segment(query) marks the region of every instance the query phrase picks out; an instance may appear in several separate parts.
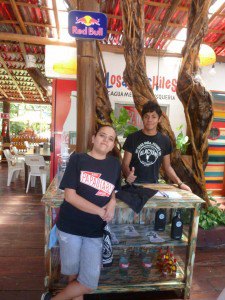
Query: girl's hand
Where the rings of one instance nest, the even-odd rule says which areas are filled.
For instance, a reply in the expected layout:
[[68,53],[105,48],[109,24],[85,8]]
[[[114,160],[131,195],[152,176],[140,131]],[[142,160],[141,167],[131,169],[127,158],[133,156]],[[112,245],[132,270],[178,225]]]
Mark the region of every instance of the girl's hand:
[[105,211],[104,221],[109,222],[113,219],[115,211],[116,201],[115,199],[111,199],[109,203],[104,207]]
[[104,207],[100,208],[99,206],[99,213],[98,214],[101,218],[101,219],[105,221],[106,213],[106,208]]

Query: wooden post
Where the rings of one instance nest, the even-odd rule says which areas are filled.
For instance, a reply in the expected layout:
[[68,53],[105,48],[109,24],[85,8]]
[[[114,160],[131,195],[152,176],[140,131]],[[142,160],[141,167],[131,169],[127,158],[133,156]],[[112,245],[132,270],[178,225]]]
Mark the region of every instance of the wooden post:
[[[9,126],[9,118],[3,118],[2,121],[2,150],[11,148],[10,147],[10,143]],[[3,101],[3,113],[5,113],[9,114],[10,112],[10,102],[6,101]],[[2,154],[2,160],[5,160],[5,157],[3,151]]]
[[[77,95],[78,99],[77,114],[77,139],[76,152],[85,152],[91,148],[91,137],[95,130],[95,117],[96,103],[95,80],[95,74],[96,64],[95,60],[96,56],[96,41],[87,40],[83,40],[79,39],[81,40],[77,40]],[[78,0],[78,10],[95,11],[99,11],[99,3],[95,0]]]

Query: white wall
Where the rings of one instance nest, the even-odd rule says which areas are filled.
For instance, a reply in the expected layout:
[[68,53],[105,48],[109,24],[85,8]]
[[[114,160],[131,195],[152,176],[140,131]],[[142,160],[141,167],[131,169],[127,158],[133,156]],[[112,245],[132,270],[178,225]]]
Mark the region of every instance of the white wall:
[[206,86],[208,90],[223,91],[224,93],[225,89],[225,63],[216,63],[215,66],[215,74],[210,74],[210,70],[212,69],[212,66],[202,67],[201,70],[201,76],[205,85]]
[[[183,109],[183,107],[176,94],[176,86],[178,73],[180,62],[180,58],[160,58],[159,63],[159,75],[158,72],[158,57],[146,57],[147,74],[150,79],[150,81],[159,104],[168,106],[168,115],[173,129],[176,134],[176,129],[180,124],[186,124]],[[125,85],[123,81],[123,72],[125,68],[125,62],[123,54],[116,54],[105,52],[104,51],[103,56],[104,60],[108,74],[107,81],[107,86],[111,103],[114,109],[115,103],[133,103],[132,93]],[[159,87],[156,91],[157,75],[159,79]]]
[[[160,105],[165,105],[169,107],[169,111],[168,116],[174,133],[177,134],[176,128],[182,124],[184,125],[184,131],[186,127],[186,123],[182,104],[176,94],[176,85],[181,59],[170,57],[160,58],[159,63],[159,68],[158,67],[158,57],[146,57],[147,74],[150,79],[154,92]],[[125,68],[125,62],[123,54],[118,54],[103,52],[103,56],[107,72],[107,86],[111,103],[113,108],[115,107],[115,103],[133,103],[132,93],[125,85],[123,81],[123,72]],[[215,65],[216,75],[210,75],[209,71],[213,66],[206,67],[202,67],[200,73],[206,88],[209,90],[214,90],[225,91],[225,63],[216,63]],[[158,70],[159,69],[159,80],[160,85],[157,91],[155,84],[157,80]]]

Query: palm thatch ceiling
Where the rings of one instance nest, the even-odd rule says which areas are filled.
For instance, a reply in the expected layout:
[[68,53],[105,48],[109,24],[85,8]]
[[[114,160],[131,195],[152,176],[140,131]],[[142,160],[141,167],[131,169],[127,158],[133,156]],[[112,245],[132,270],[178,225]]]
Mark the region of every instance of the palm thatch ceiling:
[[[44,74],[45,50],[45,45],[67,45],[73,47],[77,46],[75,41],[68,36],[67,29],[67,17],[68,11],[71,7],[76,8],[77,0],[22,0],[18,1],[12,0],[0,0],[0,100],[34,103],[50,103],[51,99],[47,96],[46,91],[33,80],[26,69],[25,59],[26,55],[31,54],[35,56],[38,69]],[[188,15],[190,4],[190,0],[157,0],[149,1],[144,1],[145,21],[145,46],[147,55],[157,55],[180,56],[181,49],[183,44]],[[123,36],[122,15],[120,5],[120,0],[99,0],[100,10],[108,16],[108,32],[107,36],[101,43],[102,50],[123,53]],[[214,0],[211,7],[215,8],[209,13],[209,28],[204,40],[204,42],[212,47],[215,51],[217,55],[217,61],[225,62],[225,0]],[[48,79],[50,83],[52,79]]]

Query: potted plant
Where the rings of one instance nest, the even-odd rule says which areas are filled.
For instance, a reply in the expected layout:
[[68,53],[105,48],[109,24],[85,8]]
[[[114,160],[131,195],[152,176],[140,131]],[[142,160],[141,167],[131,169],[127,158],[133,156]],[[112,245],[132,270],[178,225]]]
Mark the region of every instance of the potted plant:
[[115,116],[114,111],[111,112],[110,117],[113,123],[113,127],[114,127],[118,137],[122,135],[123,138],[125,138],[130,134],[134,132],[138,131],[138,128],[128,123],[130,121],[130,117],[126,109],[125,108],[121,108],[118,117]]
[[182,158],[183,161],[191,167],[192,167],[192,156],[186,154],[189,145],[190,145],[189,141],[189,137],[183,133],[183,125],[180,125],[177,129],[179,132],[176,139],[176,148],[179,152],[180,151]]
[[205,208],[200,210],[199,226],[202,228],[207,230],[216,227],[216,226],[225,225],[225,211],[219,207],[222,205],[219,203],[217,203],[216,199],[212,196],[212,192],[210,191],[209,190],[208,194],[210,201],[216,202],[215,203],[215,204],[211,206]]

